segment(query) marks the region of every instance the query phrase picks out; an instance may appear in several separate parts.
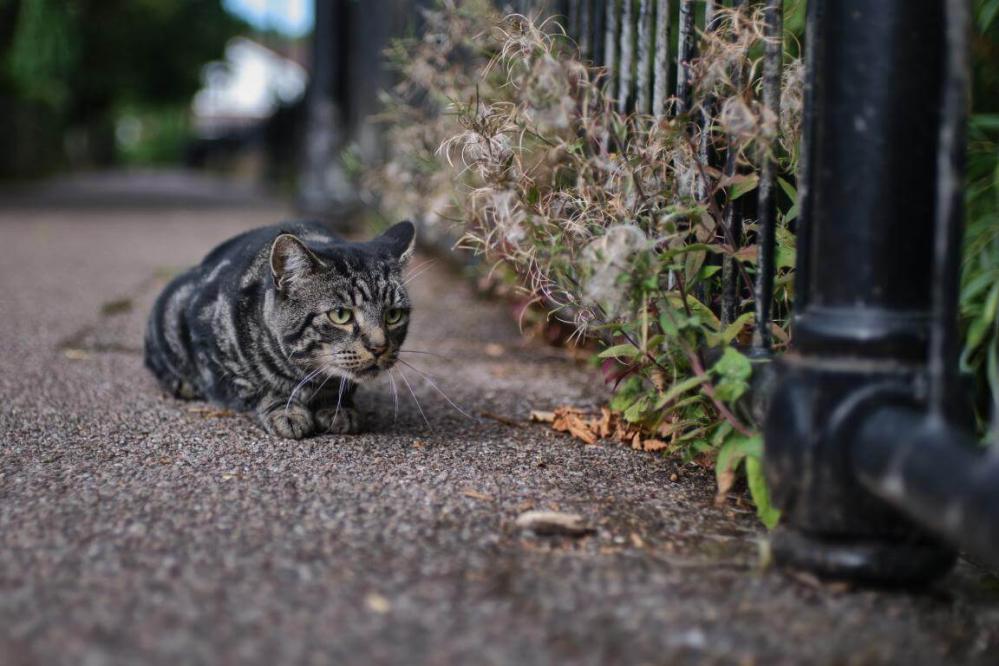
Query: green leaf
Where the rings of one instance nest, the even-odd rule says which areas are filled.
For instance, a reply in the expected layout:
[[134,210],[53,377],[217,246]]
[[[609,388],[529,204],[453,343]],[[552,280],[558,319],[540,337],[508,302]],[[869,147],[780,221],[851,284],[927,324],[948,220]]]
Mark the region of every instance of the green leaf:
[[527,193],[526,200],[528,204],[532,206],[537,204],[540,199],[540,192],[538,186],[532,186]]
[[796,251],[794,247],[778,246],[776,249],[776,268],[794,268],[796,264]]
[[693,389],[698,387],[710,378],[706,375],[695,375],[673,385],[665,393],[660,396],[655,405],[656,410],[661,409],[681,395]]
[[[715,330],[720,329],[720,323],[717,317],[711,310],[692,295],[688,294],[686,300],[688,308],[702,320],[706,322]],[[683,301],[679,295],[670,293],[667,297],[667,301],[678,311],[683,311]]]
[[684,266],[684,281],[689,284],[694,281],[699,274],[701,269],[704,264],[707,254],[703,251],[698,252],[690,252],[685,255]]
[[985,0],[979,4],[978,8],[977,25],[980,32],[984,33],[988,31],[992,23],[999,14],[999,0]]
[[734,402],[744,395],[749,388],[748,380],[752,373],[752,367],[748,358],[731,347],[727,347],[720,358],[712,368],[712,372],[716,374],[719,378],[714,387],[716,397],[725,402]]
[[722,269],[722,266],[718,265],[711,265],[707,266],[703,266],[699,274],[698,279],[702,281],[706,280],[710,278]]
[[[999,114],[976,114],[971,116],[970,121],[971,126],[978,130],[983,130],[983,131],[999,129]],[[999,0],[997,0],[997,4],[999,4]]]
[[976,276],[967,283],[961,291],[960,300],[965,303],[973,299],[986,290],[991,285],[995,284],[999,278],[998,271],[986,271]]
[[793,201],[797,201],[797,190],[790,182],[783,178],[778,177],[777,181],[781,188],[789,198]]
[[732,176],[730,179],[729,190],[729,200],[733,201],[750,192],[757,188],[759,180],[759,176],[753,172],[753,174]]
[[647,398],[643,396],[633,403],[629,408],[624,411],[623,416],[625,420],[631,423],[641,421],[644,417],[649,405],[649,402]]
[[721,357],[712,367],[712,371],[723,378],[730,379],[748,380],[752,373],[752,366],[750,360],[744,355],[736,350],[732,347],[727,347],[724,351]]
[[746,325],[754,321],[756,313],[748,312],[740,316],[725,328],[721,335],[722,343],[728,344],[739,335],[739,334]]
[[716,477],[720,480],[724,474],[737,471],[742,461],[748,457],[762,455],[762,438],[758,435],[748,437],[737,433],[729,436],[719,451],[716,460],[715,467]]
[[733,426],[727,421],[722,421],[715,431],[711,438],[712,444],[716,447],[721,447],[733,432]]
[[641,355],[642,351],[630,343],[626,343],[609,347],[598,354],[598,358],[604,359],[609,358],[635,358]]
[[966,349],[975,349],[980,345],[991,328],[995,323],[999,309],[999,283],[996,283],[990,291],[982,310],[969,327],[965,343]]
[[659,321],[661,329],[666,336],[671,337],[677,337],[679,334],[679,329],[678,324],[675,320],[677,315],[675,313],[665,312],[660,314]]
[[763,524],[771,531],[778,524],[781,514],[779,510],[772,505],[762,465],[761,456],[755,455],[746,458],[745,462],[748,485],[752,499],[757,508],[757,515]]
[[783,220],[784,224],[787,224],[798,218],[800,214],[800,207],[799,202],[795,201],[792,205],[787,211],[784,215]]

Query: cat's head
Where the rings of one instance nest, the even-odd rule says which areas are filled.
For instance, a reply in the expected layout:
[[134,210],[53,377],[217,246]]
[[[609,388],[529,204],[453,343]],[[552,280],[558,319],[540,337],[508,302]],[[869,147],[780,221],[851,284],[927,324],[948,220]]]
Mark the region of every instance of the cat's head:
[[320,244],[309,245],[307,235],[280,234],[271,244],[270,265],[273,281],[273,300],[269,322],[290,360],[306,372],[318,371],[317,375],[340,376],[356,382],[372,379],[395,363],[407,332],[411,306],[401,273],[414,250],[415,227],[407,221],[395,225],[373,240],[362,243],[345,243],[331,248]]

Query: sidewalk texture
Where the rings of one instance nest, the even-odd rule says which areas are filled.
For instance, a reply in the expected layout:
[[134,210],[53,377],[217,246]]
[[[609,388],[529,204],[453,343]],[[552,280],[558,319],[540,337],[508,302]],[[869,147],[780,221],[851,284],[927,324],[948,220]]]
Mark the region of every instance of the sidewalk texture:
[[[526,421],[529,411],[564,405],[595,406],[605,394],[593,372],[556,350],[522,341],[506,307],[478,299],[460,277],[437,264],[411,282],[415,309],[408,348],[442,355],[412,354],[410,360],[479,421],[459,415],[417,372],[406,371],[430,427],[404,386],[399,386],[398,417],[388,379],[361,389],[357,400],[373,428],[368,434],[287,441],[265,435],[248,418],[164,397],[141,364],[142,331],[151,301],[172,273],[199,260],[215,243],[249,227],[275,222],[285,213],[274,206],[229,204],[208,206],[40,205],[0,209],[0,664],[260,663],[427,664],[729,664],[994,664],[999,657],[999,580],[965,562],[942,583],[920,592],[850,590],[758,566],[765,535],[747,506],[715,507],[711,474],[695,466],[610,445],[586,446]],[[554,509],[582,514],[595,533],[580,538],[525,535],[513,522],[527,509]]]

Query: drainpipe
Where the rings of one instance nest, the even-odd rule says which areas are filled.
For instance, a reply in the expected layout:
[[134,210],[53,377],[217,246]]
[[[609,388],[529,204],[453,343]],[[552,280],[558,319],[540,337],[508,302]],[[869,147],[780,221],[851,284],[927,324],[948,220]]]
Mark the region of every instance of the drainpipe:
[[803,192],[792,350],[776,362],[777,381],[765,423],[765,467],[774,501],[784,512],[784,525],[774,534],[773,547],[778,563],[835,578],[896,584],[926,581],[947,572],[961,549],[989,562],[999,563],[999,456],[982,454],[971,437],[966,399],[954,377],[957,366],[956,307],[962,215],[960,207],[968,69],[968,0],[921,3],[917,12],[909,0],[809,0]]

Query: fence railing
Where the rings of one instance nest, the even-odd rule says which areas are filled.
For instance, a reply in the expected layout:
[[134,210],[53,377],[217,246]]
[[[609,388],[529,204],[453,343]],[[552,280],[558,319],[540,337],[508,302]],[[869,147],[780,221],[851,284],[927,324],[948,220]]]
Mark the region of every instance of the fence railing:
[[[727,3],[716,0],[569,0],[561,7],[567,14],[568,33],[579,45],[582,56],[606,68],[608,88],[616,93],[618,110],[665,116],[688,112],[692,104],[691,64],[697,54],[698,31],[717,31],[720,10],[724,7],[742,10],[761,5],[765,12],[765,51],[763,61],[762,103],[765,114],[780,117],[781,79],[783,55],[783,0],[731,0]],[[756,205],[748,208],[755,214],[757,226],[756,243],[758,253],[754,295],[756,323],[753,339],[754,356],[769,355],[771,340],[771,310],[775,269],[777,163],[772,156],[764,157],[760,170]],[[735,321],[743,294],[734,257],[723,260],[720,318],[724,325]],[[721,221],[727,241],[736,251],[742,244],[747,212],[743,202],[726,201]],[[709,142],[711,132],[701,132],[700,156],[702,163],[721,168],[728,179],[736,174],[737,164],[734,150],[725,156],[723,164],[710,164],[717,159]],[[710,127],[717,109],[707,105],[700,120],[702,127]],[[747,73],[740,71],[732,73],[737,86]],[[677,33],[675,52],[671,33],[675,26]]]

